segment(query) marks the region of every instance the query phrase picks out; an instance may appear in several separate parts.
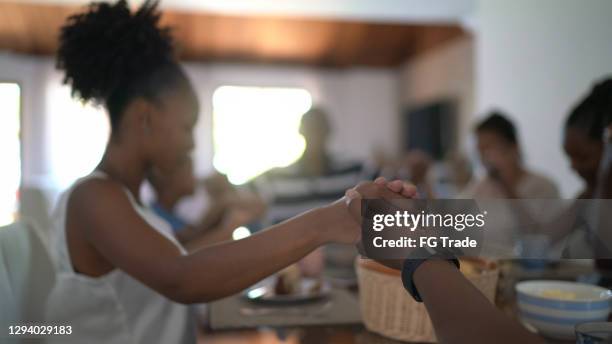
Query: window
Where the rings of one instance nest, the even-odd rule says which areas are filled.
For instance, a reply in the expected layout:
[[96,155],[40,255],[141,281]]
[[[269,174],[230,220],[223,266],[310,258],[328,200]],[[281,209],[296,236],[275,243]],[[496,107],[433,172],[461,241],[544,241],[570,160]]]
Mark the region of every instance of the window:
[[71,97],[69,87],[62,86],[58,83],[50,83],[48,91],[48,100],[47,109],[49,116],[49,124],[52,182],[58,190],[66,189],[77,179],[90,173],[98,164],[104,152],[110,132],[110,124],[103,108],[83,103]]
[[312,107],[312,100],[309,91],[298,88],[221,86],[213,93],[213,134],[214,154],[213,163],[216,169],[226,174],[231,183],[242,184],[273,167],[284,167],[296,161],[302,154],[305,148],[305,140],[299,133],[300,117]]
[[21,93],[19,85],[15,83],[4,83],[0,82],[0,103],[3,107],[0,111],[0,156],[2,160],[0,171],[0,225],[6,225],[15,221],[18,208],[18,191],[20,186],[21,176],[21,167],[20,118]]

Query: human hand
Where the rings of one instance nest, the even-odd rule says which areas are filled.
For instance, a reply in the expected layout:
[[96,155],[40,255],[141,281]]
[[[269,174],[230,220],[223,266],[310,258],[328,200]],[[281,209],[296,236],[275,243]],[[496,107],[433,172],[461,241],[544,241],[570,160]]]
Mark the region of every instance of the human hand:
[[363,214],[361,214],[361,199],[382,199],[392,204],[393,204],[393,200],[409,198],[415,198],[417,195],[417,190],[414,185],[400,180],[387,181],[384,177],[379,177],[373,182],[361,183],[354,188],[347,190],[345,197],[352,216],[360,223]]
[[355,187],[347,190],[344,197],[325,208],[326,214],[334,225],[330,227],[330,241],[342,243],[353,244],[359,242],[361,235],[361,230],[360,226],[362,217],[361,210],[361,199],[383,199],[389,202],[399,199],[414,198],[417,192],[415,186],[400,180],[388,181],[384,177],[379,177],[373,182],[362,182]]

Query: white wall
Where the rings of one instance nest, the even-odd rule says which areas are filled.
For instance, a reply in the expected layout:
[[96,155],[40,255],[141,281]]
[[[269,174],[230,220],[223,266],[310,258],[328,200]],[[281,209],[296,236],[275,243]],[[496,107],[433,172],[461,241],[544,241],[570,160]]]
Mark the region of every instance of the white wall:
[[579,179],[573,175],[561,148],[561,131],[563,122],[570,108],[591,86],[592,81],[612,72],[612,1],[606,0],[512,0],[480,0],[475,18],[477,37],[477,107],[481,112],[497,106],[513,115],[519,127],[527,163],[540,171],[544,171],[557,181],[565,197],[572,197],[580,187]]
[[463,149],[465,145],[465,139],[471,132],[475,101],[474,48],[474,40],[470,37],[464,37],[452,41],[416,57],[405,64],[401,70],[400,85],[402,106],[415,107],[443,98],[455,100],[458,113],[458,149]]

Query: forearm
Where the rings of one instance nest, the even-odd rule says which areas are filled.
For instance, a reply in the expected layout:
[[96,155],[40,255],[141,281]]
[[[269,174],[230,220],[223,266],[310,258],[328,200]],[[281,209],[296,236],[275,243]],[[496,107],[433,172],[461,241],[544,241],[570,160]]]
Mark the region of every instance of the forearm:
[[182,275],[180,297],[180,301],[188,303],[210,301],[234,294],[281,269],[297,261],[319,246],[327,242],[326,237],[320,223],[321,212],[330,211],[324,207],[306,213],[242,240],[221,243],[204,248],[188,256],[182,257]]
[[464,344],[483,343],[505,343],[540,344],[544,342],[538,337],[530,333],[516,321],[507,317],[495,307],[462,275],[460,271],[446,261],[430,260],[423,263],[415,272],[413,276],[414,283],[428,311],[435,329],[437,337],[440,343]]

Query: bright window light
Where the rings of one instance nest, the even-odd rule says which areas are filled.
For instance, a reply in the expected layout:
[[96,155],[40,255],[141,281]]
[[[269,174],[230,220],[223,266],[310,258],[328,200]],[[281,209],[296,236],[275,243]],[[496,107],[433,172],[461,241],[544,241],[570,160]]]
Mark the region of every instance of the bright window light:
[[90,173],[98,164],[104,152],[110,131],[110,125],[105,112],[102,108],[83,103],[71,97],[69,87],[52,85],[49,89],[49,100],[47,107],[49,115],[51,162],[54,183],[60,190],[68,187],[77,179]]
[[20,139],[20,107],[21,97],[19,84],[14,83],[0,83],[0,104],[2,104],[0,112],[0,156],[2,160],[0,171],[0,226],[14,222],[18,209],[18,192],[21,178]]
[[299,133],[299,125],[302,115],[312,107],[312,99],[310,93],[303,89],[295,88],[221,86],[213,93],[213,137],[215,153],[213,163],[216,169],[228,176],[228,180],[234,184],[242,184],[272,168],[288,166],[301,156],[305,148],[305,140]]

